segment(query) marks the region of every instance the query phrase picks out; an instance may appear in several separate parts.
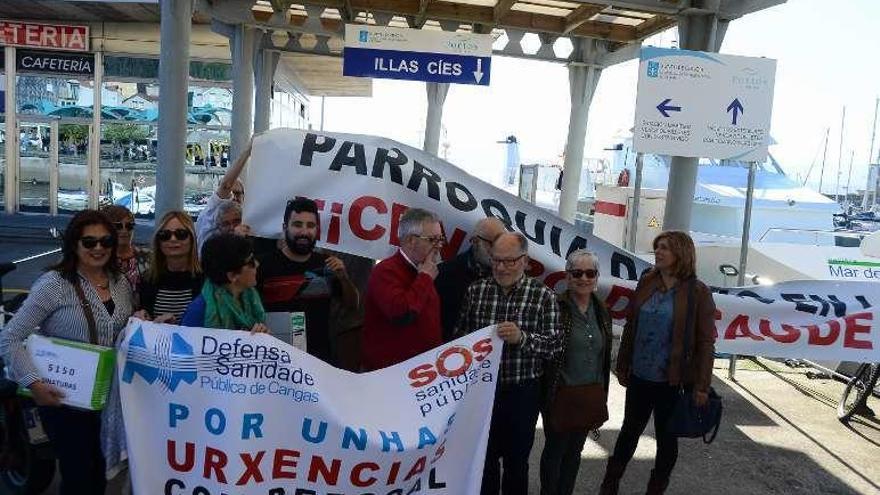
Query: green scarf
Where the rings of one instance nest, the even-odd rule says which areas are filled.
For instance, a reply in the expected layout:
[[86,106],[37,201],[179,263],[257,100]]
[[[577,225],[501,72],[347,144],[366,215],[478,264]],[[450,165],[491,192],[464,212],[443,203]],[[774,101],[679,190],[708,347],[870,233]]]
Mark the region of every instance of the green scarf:
[[224,287],[216,285],[206,279],[201,293],[206,303],[205,320],[205,326],[211,328],[231,329],[235,330],[240,329],[250,330],[257,323],[265,323],[266,315],[256,288],[248,288],[241,295],[241,303],[236,302],[231,293]]

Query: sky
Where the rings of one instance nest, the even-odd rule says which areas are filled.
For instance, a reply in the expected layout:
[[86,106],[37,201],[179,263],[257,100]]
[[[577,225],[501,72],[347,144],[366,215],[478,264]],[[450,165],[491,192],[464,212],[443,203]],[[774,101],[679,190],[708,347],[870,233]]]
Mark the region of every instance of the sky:
[[[880,45],[880,0],[790,0],[785,4],[754,13],[730,23],[720,53],[770,58],[778,60],[770,132],[777,143],[769,149],[788,175],[802,181],[812,167],[807,185],[817,190],[826,128],[829,134],[822,192],[835,194],[840,164],[840,193],[844,193],[852,156],[852,191],[865,185],[876,99],[880,94],[880,66],[877,62]],[[490,87],[451,85],[444,109],[440,156],[447,142],[446,159],[473,175],[492,182],[499,176],[505,160],[504,145],[496,143],[512,133],[519,139],[522,163],[558,163],[566,141],[569,116],[568,70],[563,64],[494,56],[492,62]],[[372,98],[328,98],[325,103],[324,130],[376,135],[421,148],[427,104],[424,83],[375,79]],[[639,61],[634,60],[604,69],[590,109],[584,158],[610,158],[605,149],[622,139],[633,125]],[[671,30],[648,39],[645,44],[669,47],[677,42],[677,31]],[[312,105],[312,122],[320,126],[320,100]],[[845,105],[846,111],[841,147],[841,117]],[[873,157],[877,157],[880,137],[874,143]]]

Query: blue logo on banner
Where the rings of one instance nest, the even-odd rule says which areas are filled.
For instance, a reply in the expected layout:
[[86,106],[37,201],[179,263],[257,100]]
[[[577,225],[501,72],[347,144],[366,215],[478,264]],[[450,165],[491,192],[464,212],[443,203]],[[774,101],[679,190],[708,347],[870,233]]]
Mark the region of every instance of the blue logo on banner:
[[653,61],[649,61],[647,68],[647,76],[650,77],[655,78],[659,76],[660,66],[659,62]]
[[368,40],[368,31],[362,29],[359,33],[359,41],[365,44]]
[[174,392],[181,382],[194,383],[197,377],[197,369],[192,346],[187,342],[176,332],[172,333],[170,339],[167,334],[162,334],[154,345],[152,352],[147,349],[142,328],[138,327],[130,339],[122,380],[126,383],[131,383],[135,374],[140,375],[147,383],[152,384],[157,381],[163,384],[166,389]]

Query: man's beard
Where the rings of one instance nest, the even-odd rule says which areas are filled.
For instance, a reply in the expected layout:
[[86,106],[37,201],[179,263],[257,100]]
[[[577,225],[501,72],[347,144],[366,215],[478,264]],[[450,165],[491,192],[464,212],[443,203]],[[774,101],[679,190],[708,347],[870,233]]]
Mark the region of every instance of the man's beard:
[[311,253],[315,247],[316,241],[305,235],[300,235],[292,237],[285,235],[285,241],[289,250],[298,255],[306,255]]

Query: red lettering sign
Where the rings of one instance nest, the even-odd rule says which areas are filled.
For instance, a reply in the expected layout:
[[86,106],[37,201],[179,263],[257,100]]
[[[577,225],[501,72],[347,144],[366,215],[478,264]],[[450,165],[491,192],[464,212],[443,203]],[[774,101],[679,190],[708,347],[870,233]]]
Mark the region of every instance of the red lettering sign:
[[72,51],[89,51],[89,26],[60,25],[10,21],[0,21],[0,45],[39,48]]

